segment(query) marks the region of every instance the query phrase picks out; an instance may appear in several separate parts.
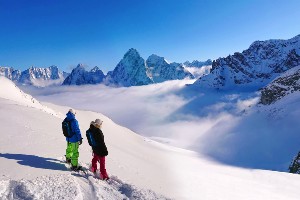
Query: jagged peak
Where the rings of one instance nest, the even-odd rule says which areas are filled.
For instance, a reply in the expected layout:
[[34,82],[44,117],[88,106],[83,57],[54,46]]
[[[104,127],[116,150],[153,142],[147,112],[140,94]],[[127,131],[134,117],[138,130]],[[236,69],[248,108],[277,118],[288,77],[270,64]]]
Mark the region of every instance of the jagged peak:
[[263,40],[259,40],[255,41],[250,45],[249,49],[251,49],[251,48],[263,45],[273,44],[286,42],[296,40],[300,40],[300,34],[290,39],[275,39]]
[[80,63],[75,67],[78,68],[85,68],[85,66],[81,63]]
[[51,69],[57,69],[59,68],[55,65],[51,65],[51,66],[47,68]]
[[139,53],[136,49],[132,48],[131,48],[125,53],[124,58],[125,58],[129,56],[140,57],[140,55]]
[[83,64],[79,63],[72,71],[72,72],[77,71],[86,71],[85,66]]
[[90,72],[94,72],[101,71],[99,67],[97,66],[96,66],[90,70]]
[[157,60],[161,61],[165,60],[164,57],[159,56],[155,54],[153,54],[149,56],[147,60],[147,61],[151,61],[149,60],[154,61],[159,61]]
[[153,54],[149,56],[148,59],[164,59],[164,57],[159,56],[155,54]]
[[147,60],[147,62],[157,63],[158,62],[164,62],[168,64],[169,64],[171,63],[164,58],[164,57],[156,55],[157,54],[153,54],[149,56]]

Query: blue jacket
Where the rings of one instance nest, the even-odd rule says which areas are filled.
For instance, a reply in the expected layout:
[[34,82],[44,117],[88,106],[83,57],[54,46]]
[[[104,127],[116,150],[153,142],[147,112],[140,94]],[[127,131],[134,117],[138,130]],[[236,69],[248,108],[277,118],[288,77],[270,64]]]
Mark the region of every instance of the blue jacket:
[[74,134],[71,138],[67,138],[66,136],[66,139],[68,142],[75,143],[81,140],[82,138],[78,123],[78,122],[75,118],[74,114],[73,114],[70,112],[69,112],[65,115],[67,115],[66,119],[69,121],[71,121],[71,129]]

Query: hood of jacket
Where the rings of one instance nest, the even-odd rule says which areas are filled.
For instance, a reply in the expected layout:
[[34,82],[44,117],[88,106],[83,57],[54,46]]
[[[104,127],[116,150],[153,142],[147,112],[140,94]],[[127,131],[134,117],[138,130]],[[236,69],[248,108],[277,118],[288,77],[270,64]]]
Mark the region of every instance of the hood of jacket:
[[68,121],[75,119],[75,115],[73,113],[69,112],[65,115],[67,116],[67,120],[70,120]]

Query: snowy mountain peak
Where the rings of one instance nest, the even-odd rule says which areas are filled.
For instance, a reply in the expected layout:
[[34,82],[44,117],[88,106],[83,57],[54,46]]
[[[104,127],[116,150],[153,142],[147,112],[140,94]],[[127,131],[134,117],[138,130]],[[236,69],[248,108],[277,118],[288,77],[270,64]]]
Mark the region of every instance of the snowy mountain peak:
[[267,105],[272,104],[286,96],[290,95],[297,92],[299,95],[300,89],[300,66],[291,69],[287,71],[274,80],[269,84],[261,90],[261,98],[260,102],[265,105]]
[[146,69],[145,61],[140,55],[137,51],[137,50],[132,48],[127,51],[122,60],[121,60],[113,71],[108,73],[108,74],[105,81],[107,84],[113,84],[115,85],[128,87],[131,86],[146,85],[154,82],[147,76]]
[[141,57],[140,56],[139,52],[135,49],[133,48],[131,48],[125,53],[124,58],[129,56],[133,57],[133,56],[137,57]]
[[150,78],[156,83],[163,82],[169,80],[174,80],[178,79],[180,80],[186,78],[193,78],[193,75],[182,66],[184,65],[177,63],[169,63],[162,57],[153,54],[146,59],[147,68],[147,73]]
[[96,72],[100,70],[101,69],[97,66],[96,66],[89,71],[91,72]]
[[256,90],[264,86],[282,73],[300,64],[300,37],[298,36],[288,40],[277,40],[257,41],[251,44],[249,48],[241,53],[237,52],[225,58],[220,58],[212,62],[212,66],[211,73],[198,79],[194,84],[194,85],[207,88],[224,89],[229,89],[241,86],[244,88],[250,88]]
[[53,65],[47,68],[37,68],[33,66],[32,66],[26,70],[22,71],[13,69],[12,67],[0,67],[0,76],[3,76],[15,82],[16,83],[26,85],[32,85],[40,87],[51,85],[61,84],[66,76],[69,75],[65,72],[63,72],[59,71],[58,67]]
[[154,65],[160,64],[159,65],[169,64],[165,59],[164,57],[161,57],[155,54],[153,54],[149,56],[146,62],[148,66],[149,67],[153,65]]
[[86,70],[83,64],[78,64],[76,68],[74,68],[69,76],[64,80],[63,85],[75,85],[94,84],[98,84],[102,82],[105,76],[102,71],[97,66],[93,68],[90,72],[86,71]]
[[204,66],[207,66],[212,65],[212,61],[213,60],[209,59],[205,61],[201,61],[195,60],[191,63],[192,62],[187,61],[183,63],[186,67],[195,67],[200,68]]
[[85,68],[86,67],[82,64],[80,63],[73,69],[78,70],[84,70]]
[[0,67],[0,76],[3,76],[13,81],[18,81],[18,79],[19,79],[21,75],[21,71],[20,70],[16,70],[11,67]]

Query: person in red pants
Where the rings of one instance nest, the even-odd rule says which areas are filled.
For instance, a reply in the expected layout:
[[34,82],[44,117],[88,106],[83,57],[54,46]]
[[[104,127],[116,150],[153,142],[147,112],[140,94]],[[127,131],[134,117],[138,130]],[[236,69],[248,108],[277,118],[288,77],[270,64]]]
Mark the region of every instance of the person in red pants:
[[105,157],[108,155],[108,151],[106,145],[104,141],[104,136],[102,131],[102,127],[103,121],[99,119],[95,119],[97,120],[91,122],[90,124],[90,128],[86,131],[86,135],[89,145],[92,147],[93,153],[92,165],[91,170],[94,174],[96,172],[97,168],[97,163],[99,160],[100,164],[100,173],[102,177],[103,180],[107,180],[109,179],[105,166]]

